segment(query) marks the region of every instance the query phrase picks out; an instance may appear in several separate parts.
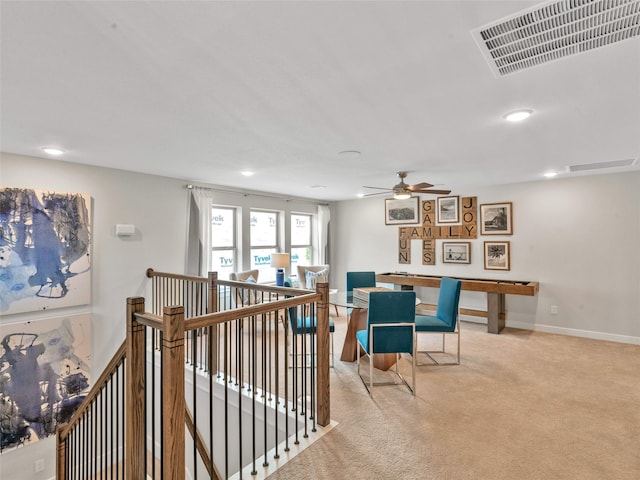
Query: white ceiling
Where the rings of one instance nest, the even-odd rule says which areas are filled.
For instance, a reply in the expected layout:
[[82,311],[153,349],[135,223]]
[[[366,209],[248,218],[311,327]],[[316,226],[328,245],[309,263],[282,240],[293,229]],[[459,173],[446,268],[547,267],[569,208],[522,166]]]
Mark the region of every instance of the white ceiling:
[[[189,182],[201,182],[325,200],[353,199],[363,185],[393,186],[397,170],[409,170],[408,183],[429,182],[456,191],[476,186],[536,180],[547,170],[565,171],[568,165],[640,158],[640,36],[500,78],[495,78],[470,31],[539,3],[527,1],[302,1],[298,2],[130,1],[1,1],[1,149],[6,152],[45,157],[40,147],[57,144],[66,150],[63,160],[181,178]],[[527,122],[508,124],[501,115],[519,107],[530,107],[536,112]],[[344,150],[360,150],[358,159],[337,155]],[[596,173],[640,169],[640,161],[633,168],[601,170]],[[240,176],[242,169],[256,170],[252,178]]]

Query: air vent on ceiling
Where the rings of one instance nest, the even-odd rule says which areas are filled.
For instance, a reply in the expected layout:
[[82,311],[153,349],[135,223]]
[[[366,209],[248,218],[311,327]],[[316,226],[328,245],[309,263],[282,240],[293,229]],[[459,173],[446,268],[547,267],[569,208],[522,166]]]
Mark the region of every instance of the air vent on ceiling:
[[619,160],[604,162],[600,162],[585,164],[572,165],[568,167],[570,172],[577,172],[600,169],[631,166],[635,165],[637,159],[625,159],[623,160]]
[[495,75],[499,77],[565,57],[594,49],[624,40],[640,34],[640,0],[562,0],[543,4],[476,29],[472,33],[481,49]]

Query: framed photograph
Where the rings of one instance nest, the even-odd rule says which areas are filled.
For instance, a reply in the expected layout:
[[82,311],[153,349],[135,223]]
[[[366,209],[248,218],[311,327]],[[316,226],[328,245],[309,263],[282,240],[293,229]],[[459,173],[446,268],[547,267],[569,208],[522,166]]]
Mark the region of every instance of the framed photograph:
[[411,224],[420,223],[419,197],[415,196],[408,199],[400,200],[393,199],[391,198],[385,199],[385,225]]
[[471,263],[470,256],[471,252],[470,250],[471,242],[442,242],[443,254],[443,263],[448,263],[467,264]]
[[510,270],[510,241],[500,241],[496,242],[490,241],[484,241],[484,268],[487,270]]
[[512,226],[512,202],[503,202],[505,203],[485,204],[480,206],[480,219],[481,235],[512,235],[513,231]]
[[459,223],[459,196],[448,196],[446,197],[437,197],[437,224],[446,223]]

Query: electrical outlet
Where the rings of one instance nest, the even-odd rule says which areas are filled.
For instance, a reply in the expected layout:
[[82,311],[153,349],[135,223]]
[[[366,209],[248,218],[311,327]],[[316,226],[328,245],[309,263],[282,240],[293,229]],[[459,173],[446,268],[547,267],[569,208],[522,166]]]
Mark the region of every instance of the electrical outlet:
[[557,305],[551,305],[551,314],[555,315],[558,314],[558,309]]
[[44,471],[44,459],[39,459],[34,462],[34,468],[35,472],[40,472]]

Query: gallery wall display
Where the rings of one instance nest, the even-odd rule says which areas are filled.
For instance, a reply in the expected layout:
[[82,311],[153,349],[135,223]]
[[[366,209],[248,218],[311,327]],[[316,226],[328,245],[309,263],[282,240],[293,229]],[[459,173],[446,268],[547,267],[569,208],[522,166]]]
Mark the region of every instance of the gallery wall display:
[[[439,215],[436,205],[436,200],[422,200],[421,216],[422,220],[422,225],[399,227],[399,256],[398,260],[400,264],[411,264],[411,240],[419,238],[422,242],[422,265],[436,265],[436,239],[477,239],[477,197],[464,197],[449,204],[449,208],[455,204],[460,211],[455,214],[459,220],[456,225],[448,222],[442,223],[436,221]],[[443,197],[447,198],[459,198],[457,197]],[[448,218],[452,214],[444,216]]]
[[[421,225],[399,227],[399,243],[398,264],[411,264],[411,240],[418,239],[422,241],[422,265],[436,265],[436,240],[442,240],[442,264],[471,264],[471,242],[453,241],[454,240],[476,239],[478,235],[477,216],[478,218],[477,197],[446,196],[431,200],[424,200],[421,204]],[[513,210],[511,201],[480,205],[480,234],[485,235],[513,235]],[[484,268],[488,270],[510,270],[510,243],[506,241],[484,242]],[[400,202],[417,201],[417,196]],[[406,223],[393,218],[390,223]],[[395,202],[398,200],[387,199],[387,202]],[[388,217],[388,206],[385,211]],[[409,217],[414,218],[412,213]]]
[[18,323],[2,325],[2,335],[0,341],[0,414],[2,431],[0,449],[1,454],[18,446],[28,445],[55,434],[57,426],[68,422],[88,393],[90,386],[91,315],[84,313]]
[[91,261],[90,252],[91,236],[90,195],[81,193],[64,193],[23,188],[1,188],[0,193],[0,314],[9,314],[88,304],[90,300],[91,284]]

